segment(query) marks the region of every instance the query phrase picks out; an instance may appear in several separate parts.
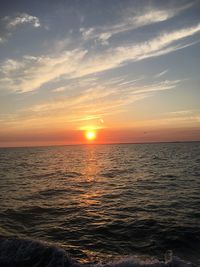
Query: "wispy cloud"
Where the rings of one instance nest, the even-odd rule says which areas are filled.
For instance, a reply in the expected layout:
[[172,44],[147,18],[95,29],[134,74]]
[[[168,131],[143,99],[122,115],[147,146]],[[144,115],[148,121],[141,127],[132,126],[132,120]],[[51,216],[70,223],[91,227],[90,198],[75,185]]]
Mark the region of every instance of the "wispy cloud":
[[148,58],[163,55],[194,44],[195,43],[183,44],[177,42],[179,41],[196,34],[200,32],[200,23],[192,27],[185,28],[171,32],[161,34],[154,38],[140,43],[112,48],[106,50],[98,54],[89,53],[86,49],[78,48],[73,50],[52,54],[48,56],[32,57],[34,56],[24,56],[20,61],[9,59],[1,63],[0,68],[0,77],[1,87],[20,92],[26,92],[38,89],[44,84],[60,77],[64,77],[69,79],[91,75],[127,64],[131,62],[138,61]]
[[159,55],[166,54],[166,49],[170,49],[167,52],[171,52],[176,50],[181,47],[181,45],[173,46],[171,50],[168,46],[177,41],[181,40],[185,38],[193,35],[199,32],[200,32],[200,24],[197,24],[196,26],[185,28],[171,32],[162,34],[159,36],[155,38],[145,42],[135,45],[119,47],[116,50],[117,55],[118,53],[118,58],[122,57],[123,61],[128,60],[139,60],[157,55],[156,53],[159,53]]
[[165,70],[159,73],[154,76],[155,78],[159,78],[165,75],[168,71],[168,69]]
[[193,110],[178,110],[180,111],[175,111],[167,113],[168,116],[184,116],[193,114]]
[[173,127],[173,128],[177,127],[178,124],[180,128],[181,127],[193,127],[199,124],[200,120],[199,110],[180,110],[178,111],[169,112],[161,114],[160,115],[160,116],[156,118],[152,119],[135,121],[135,125],[136,124],[139,126],[145,125],[147,127],[151,127],[153,126],[157,128],[160,127],[168,127],[166,128]]
[[0,37],[0,43],[3,43],[5,41],[4,37]]
[[58,87],[52,90],[52,91],[56,93],[59,92],[63,92],[67,89],[66,88],[65,86],[60,86],[62,87]]
[[87,51],[81,50],[73,50],[71,51],[65,51],[62,53],[51,56],[42,56],[38,57],[28,56],[24,56],[21,61],[13,60],[9,59],[3,62],[0,66],[0,77],[1,87],[20,92],[26,92],[31,91],[37,89],[42,85],[64,74],[72,74],[76,69],[78,64],[81,60]]
[[115,84],[107,82],[94,88],[85,86],[84,81],[82,85],[81,92],[73,92],[73,94],[52,99],[39,104],[35,104],[27,108],[21,110],[18,114],[13,117],[4,116],[5,120],[0,123],[3,125],[5,124],[14,127],[18,125],[19,121],[24,123],[30,127],[51,127],[53,121],[55,129],[68,124],[76,128],[82,129],[85,125],[92,123],[95,127],[99,128],[104,127],[102,121],[105,117],[125,112],[127,111],[127,106],[145,98],[151,97],[158,92],[166,90],[171,90],[177,87],[180,82],[175,80],[173,81],[166,80],[161,82],[143,85],[143,86],[136,84],[134,86],[126,87],[120,84]]
[[84,40],[95,39],[101,41],[102,44],[108,44],[108,40],[115,35],[125,32],[133,30],[141,27],[168,20],[173,17],[177,15],[181,12],[187,9],[193,5],[194,4],[192,1],[191,3],[174,8],[174,6],[171,10],[170,8],[166,9],[160,9],[153,7],[150,6],[142,10],[142,11],[130,9],[122,18],[120,22],[109,26],[103,27],[80,28],[80,32],[81,32]]

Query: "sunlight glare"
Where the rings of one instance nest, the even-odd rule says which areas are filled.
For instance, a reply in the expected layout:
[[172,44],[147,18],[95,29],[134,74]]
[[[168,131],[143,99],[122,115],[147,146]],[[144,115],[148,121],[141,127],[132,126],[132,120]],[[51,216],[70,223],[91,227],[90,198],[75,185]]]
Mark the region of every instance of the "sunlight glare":
[[92,141],[96,139],[96,132],[93,130],[88,130],[90,131],[86,131],[85,136],[87,140]]

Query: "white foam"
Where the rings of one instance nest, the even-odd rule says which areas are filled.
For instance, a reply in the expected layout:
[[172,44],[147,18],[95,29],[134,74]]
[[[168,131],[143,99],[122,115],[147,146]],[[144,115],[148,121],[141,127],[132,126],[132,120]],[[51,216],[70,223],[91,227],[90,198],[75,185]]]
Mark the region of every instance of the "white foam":
[[178,257],[173,255],[172,251],[167,251],[165,255],[165,259],[164,261],[160,261],[155,259],[147,259],[143,260],[133,257],[125,258],[120,260],[116,262],[110,263],[101,266],[104,267],[195,267],[195,265],[193,263],[187,262],[183,260]]

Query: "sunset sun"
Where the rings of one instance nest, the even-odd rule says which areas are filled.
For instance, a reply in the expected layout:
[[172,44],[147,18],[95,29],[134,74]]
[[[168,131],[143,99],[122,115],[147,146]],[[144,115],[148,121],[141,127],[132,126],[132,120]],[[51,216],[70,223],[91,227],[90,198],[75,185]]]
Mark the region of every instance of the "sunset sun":
[[85,132],[85,136],[88,141],[92,141],[96,139],[96,132],[94,130],[90,130]]

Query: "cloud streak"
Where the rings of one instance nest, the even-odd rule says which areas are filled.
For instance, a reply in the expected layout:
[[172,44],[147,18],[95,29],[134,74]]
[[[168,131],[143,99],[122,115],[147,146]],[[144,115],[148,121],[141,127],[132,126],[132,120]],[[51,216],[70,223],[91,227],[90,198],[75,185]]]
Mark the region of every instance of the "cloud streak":
[[113,84],[108,82],[103,85],[100,85],[94,89],[93,87],[88,88],[83,81],[81,93],[74,92],[72,95],[64,96],[38,104],[32,106],[21,110],[17,115],[11,116],[4,116],[1,120],[1,125],[6,125],[6,127],[16,127],[21,123],[30,128],[33,127],[52,127],[52,122],[55,129],[69,124],[77,129],[82,129],[88,124],[92,123],[95,127],[100,128],[104,127],[101,122],[102,118],[121,113],[126,112],[128,106],[138,101],[148,97],[151,97],[157,93],[166,90],[171,90],[177,87],[181,82],[176,80],[172,81],[167,80],[158,83],[154,83],[147,85],[140,86],[136,84],[133,86],[126,87],[120,84]]
[[159,78],[163,76],[167,73],[168,73],[168,69],[165,70],[155,75],[155,78]]
[[140,43],[126,46],[120,46],[116,48],[111,48],[106,50],[99,54],[90,54],[88,50],[80,48],[59,53],[52,54],[48,56],[42,56],[38,57],[32,56],[25,56],[20,60],[8,59],[1,63],[0,68],[0,77],[1,89],[6,88],[9,90],[20,92],[29,92],[38,89],[45,84],[61,77],[68,79],[83,77],[88,75],[92,75],[128,64],[135,61],[139,61],[144,59],[162,55],[173,52],[177,50],[193,44],[193,43],[184,45],[177,42],[200,32],[200,23],[192,27],[185,28],[171,32],[161,34],[154,38]]
[[81,28],[80,31],[82,35],[84,40],[89,40],[93,39],[98,40],[103,44],[108,44],[108,40],[112,37],[121,33],[134,30],[139,28],[142,27],[156,23],[166,21],[182,12],[183,11],[191,7],[194,3],[191,2],[191,3],[178,7],[171,9],[170,8],[166,9],[159,9],[154,7],[150,7],[150,6],[145,9],[144,10],[135,12],[134,10],[130,10],[123,16],[122,21],[116,24],[104,27],[99,27],[93,28],[95,27],[87,28]]

